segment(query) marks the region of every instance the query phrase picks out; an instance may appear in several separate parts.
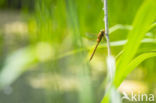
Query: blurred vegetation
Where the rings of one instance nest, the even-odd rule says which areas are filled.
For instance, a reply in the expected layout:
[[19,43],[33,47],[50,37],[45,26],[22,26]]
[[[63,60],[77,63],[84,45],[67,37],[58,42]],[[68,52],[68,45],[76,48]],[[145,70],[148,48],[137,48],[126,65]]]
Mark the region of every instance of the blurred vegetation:
[[[105,90],[108,84],[108,77],[106,61],[107,55],[107,49],[105,39],[101,43],[92,61],[88,62],[94,46],[96,42],[96,35],[100,30],[104,29],[104,23],[103,2],[100,0],[13,0],[0,0],[0,15],[2,18],[0,21],[0,88],[0,103],[35,103],[33,102],[42,103],[100,103],[103,98],[104,94],[108,95]],[[119,86],[120,93],[123,93],[121,83],[129,83],[133,84],[141,83],[135,87],[144,88],[143,92],[156,94],[156,80],[155,76],[156,70],[156,30],[155,26],[156,14],[155,15],[156,5],[156,0],[132,0],[128,1],[122,0],[108,0],[109,23],[110,31],[111,51],[116,60],[116,69],[115,78],[113,84],[116,87],[115,92]],[[123,103],[129,103],[125,99]]]

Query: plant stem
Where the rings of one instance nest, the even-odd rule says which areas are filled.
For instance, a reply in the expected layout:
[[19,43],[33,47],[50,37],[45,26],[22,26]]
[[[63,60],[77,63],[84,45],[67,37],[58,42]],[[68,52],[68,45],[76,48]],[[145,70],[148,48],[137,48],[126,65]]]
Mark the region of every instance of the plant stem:
[[108,9],[107,0],[104,0],[104,6],[103,11],[104,9],[104,14],[105,28],[105,32],[107,43],[108,53],[108,57],[111,56],[110,42],[109,37],[109,31],[108,18]]

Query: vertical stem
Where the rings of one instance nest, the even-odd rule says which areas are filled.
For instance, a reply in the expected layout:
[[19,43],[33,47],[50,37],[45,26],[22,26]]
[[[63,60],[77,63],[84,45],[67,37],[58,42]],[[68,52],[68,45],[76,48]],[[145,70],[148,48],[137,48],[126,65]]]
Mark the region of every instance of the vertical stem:
[[109,31],[108,18],[108,7],[107,0],[104,0],[104,6],[103,11],[104,9],[104,15],[105,27],[105,31],[107,43],[108,55],[108,57],[111,56],[110,42],[109,37]]
[[104,98],[103,98],[101,103],[109,103],[111,100],[111,103],[121,103],[120,100],[120,98],[119,98],[114,101],[114,95],[117,96],[118,94],[114,88],[114,86],[112,84],[114,78],[115,72],[115,60],[113,56],[111,56],[110,42],[109,37],[109,32],[108,17],[108,7],[107,0],[104,0],[104,9],[103,7],[104,13],[105,28],[105,32],[107,43],[108,54],[107,61],[108,76],[109,82],[108,80],[107,86],[105,91],[107,94],[106,93]]

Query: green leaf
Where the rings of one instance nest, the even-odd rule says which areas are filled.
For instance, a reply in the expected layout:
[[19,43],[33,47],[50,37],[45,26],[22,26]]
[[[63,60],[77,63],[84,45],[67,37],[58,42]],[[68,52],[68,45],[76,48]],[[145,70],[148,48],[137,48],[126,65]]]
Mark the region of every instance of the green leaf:
[[[143,61],[148,58],[152,57],[156,55],[155,53],[149,54],[143,54],[136,58],[135,57],[135,56],[138,51],[141,44],[141,41],[144,37],[146,33],[149,29],[150,25],[153,23],[156,18],[156,14],[155,12],[156,8],[156,4],[155,0],[145,0],[138,11],[135,18],[134,19],[132,26],[133,29],[129,32],[128,37],[128,42],[126,44],[123,49],[123,53],[118,60],[116,66],[116,72],[114,78],[113,85],[117,88],[120,84],[131,71]],[[104,101],[106,97],[104,97],[103,99]],[[107,102],[101,101],[104,103],[106,103]],[[109,93],[110,92],[106,93],[109,94]],[[136,59],[133,59],[134,58]]]
[[3,87],[8,86],[10,85],[19,77],[25,72],[28,71],[31,66],[37,63],[50,60],[53,56],[53,50],[50,45],[49,43],[43,42],[39,42],[38,44],[34,46],[30,46],[17,50],[9,56],[7,58],[3,67],[2,66],[2,70],[0,72],[0,89],[5,88]]
[[27,48],[29,47],[25,48],[24,48],[16,51],[7,58],[3,68],[2,69],[0,73],[0,89],[5,88],[3,87],[8,86],[16,80],[24,71],[28,70],[28,67],[33,64],[36,60],[36,55],[35,57],[33,50],[32,52],[32,48]]
[[149,58],[154,57],[156,56],[156,52],[151,52],[147,53],[144,53],[140,55],[135,58],[127,65],[126,70],[126,71],[120,73],[120,76],[119,74],[117,78],[115,78],[116,81],[115,83],[118,87],[122,81],[126,78],[128,74],[132,72],[137,66],[145,60]]
[[115,78],[122,77],[126,71],[128,71],[127,65],[129,64],[136,54],[141,43],[141,41],[144,37],[146,32],[149,30],[149,26],[153,23],[156,18],[156,14],[155,12],[156,8],[156,4],[155,0],[146,0],[141,7],[138,12],[134,20],[133,24],[133,28],[129,33],[128,37],[128,41],[125,46],[123,50],[124,51],[120,58],[117,62],[116,69],[117,67],[114,83],[117,88],[121,82],[119,82],[121,81]]

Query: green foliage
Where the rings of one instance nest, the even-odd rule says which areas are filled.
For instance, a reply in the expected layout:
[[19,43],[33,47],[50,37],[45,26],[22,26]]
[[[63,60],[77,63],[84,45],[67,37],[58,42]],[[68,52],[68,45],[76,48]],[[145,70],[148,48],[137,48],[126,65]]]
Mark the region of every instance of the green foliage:
[[[64,79],[64,78],[68,77],[74,79],[77,83],[76,85],[79,87],[74,90],[78,96],[77,95],[78,100],[73,102],[88,103],[92,103],[101,101],[103,94],[103,88],[99,88],[103,81],[106,82],[106,68],[107,46],[105,40],[99,46],[96,52],[95,57],[93,61],[89,63],[89,57],[96,41],[96,35],[100,30],[104,28],[104,20],[103,22],[104,14],[102,9],[104,4],[99,0],[35,0],[35,9],[33,13],[29,14],[28,27],[28,35],[30,43],[26,46],[21,49],[17,50],[13,53],[8,55],[0,73],[0,85],[1,89],[7,86],[12,84],[17,79],[25,72],[29,71],[34,64],[35,64],[36,71],[40,71],[37,69],[41,69],[44,71],[37,72],[40,76],[44,73],[47,74],[51,73],[52,76],[56,74]],[[109,102],[111,94],[116,92],[115,90],[137,66],[143,66],[142,62],[144,61],[146,65],[146,59],[151,58],[156,56],[156,41],[155,30],[156,23],[154,22],[156,19],[156,4],[155,0],[132,0],[128,1],[122,0],[108,0],[109,24],[111,50],[112,54],[117,60],[115,77],[113,83],[113,90],[112,87],[101,103],[105,103]],[[55,97],[55,93],[47,97],[49,103],[53,102],[58,103],[63,102],[67,99],[62,98],[62,94],[69,93],[68,90],[60,90],[58,81],[64,86],[64,82],[56,80],[55,85],[58,90],[51,91],[52,87],[50,88],[44,87],[47,93],[53,93],[54,91],[58,92],[57,97],[53,100],[51,100],[51,97]],[[71,103],[72,96],[69,95],[68,100],[66,102]],[[150,62],[150,63],[155,61],[154,57]],[[69,85],[69,89],[71,85],[69,79]],[[51,78],[47,76],[46,80]],[[156,66],[153,62],[153,67]],[[99,72],[100,68],[103,70]],[[49,81],[47,84],[50,85]],[[148,67],[144,68],[147,69]]]
[[[153,0],[146,0],[142,5],[138,11],[132,25],[133,29],[129,32],[128,38],[128,42],[126,44],[123,49],[123,53],[122,54],[117,61],[116,67],[116,71],[113,83],[113,85],[117,88],[127,76],[133,70],[142,62],[147,59],[156,55],[156,53],[144,53],[136,57],[136,55],[139,49],[140,44],[141,46],[141,41],[144,37],[147,32],[148,32],[149,28],[149,27],[151,28],[154,26],[149,26],[153,23],[156,18],[156,14],[154,13],[156,9],[156,2]],[[107,97],[104,97],[102,103],[103,103],[107,101]],[[155,50],[155,47],[151,47],[154,48]]]
[[[156,18],[156,16],[154,12],[155,12],[156,8],[156,4],[154,0],[147,0],[149,1],[145,1],[139,10],[136,16],[132,25],[133,25],[133,29],[130,32],[128,36],[128,41],[123,49],[124,51],[124,52],[120,58],[117,62],[117,67],[116,67],[117,69],[116,74],[115,81],[114,81],[116,86],[120,86],[118,85],[122,82],[121,81],[120,79],[124,77],[121,76],[126,73],[127,72],[128,72],[127,65],[129,64],[136,54],[139,47],[141,43],[141,41],[143,38],[149,27],[154,21]],[[127,73],[127,74],[128,75],[130,73]]]

